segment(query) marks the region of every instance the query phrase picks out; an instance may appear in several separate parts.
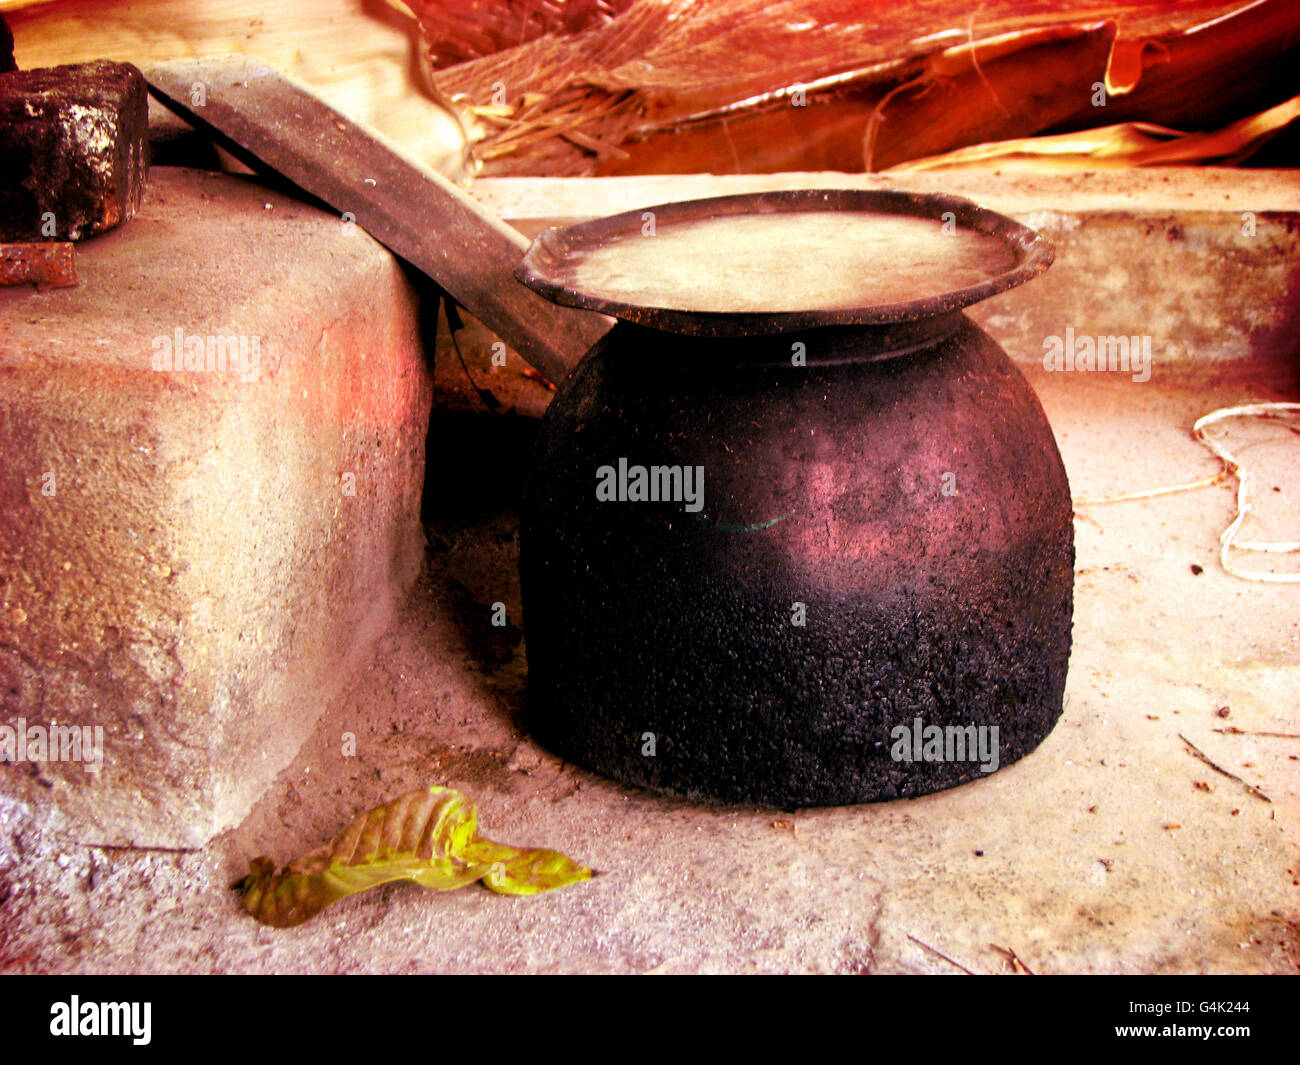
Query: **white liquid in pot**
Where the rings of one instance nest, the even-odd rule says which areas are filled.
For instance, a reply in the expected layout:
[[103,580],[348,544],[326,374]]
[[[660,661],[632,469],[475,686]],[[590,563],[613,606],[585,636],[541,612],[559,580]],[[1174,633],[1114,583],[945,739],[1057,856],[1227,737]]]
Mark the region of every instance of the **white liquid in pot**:
[[1016,266],[1015,251],[997,238],[950,226],[947,233],[939,220],[861,212],[816,211],[742,215],[659,224],[655,235],[629,234],[597,248],[574,251],[556,272],[558,280],[589,295],[639,306],[722,313],[759,313],[866,308],[934,297],[988,280]]

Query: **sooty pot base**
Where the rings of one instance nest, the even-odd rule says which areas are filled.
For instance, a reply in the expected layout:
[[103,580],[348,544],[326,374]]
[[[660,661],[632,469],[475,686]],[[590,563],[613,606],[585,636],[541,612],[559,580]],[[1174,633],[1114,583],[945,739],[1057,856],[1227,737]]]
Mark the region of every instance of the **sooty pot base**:
[[[1073,553],[1070,494],[1054,438],[1034,392],[998,346],[959,312],[901,326],[833,327],[746,338],[689,337],[621,323],[592,350],[557,395],[544,420],[521,520],[521,575],[529,666],[530,726],[542,742],[577,764],[625,782],[695,798],[793,808],[916,796],[980,777],[1025,755],[1049,733],[1061,712],[1070,641]],[[659,501],[640,497],[636,465],[652,474]]]

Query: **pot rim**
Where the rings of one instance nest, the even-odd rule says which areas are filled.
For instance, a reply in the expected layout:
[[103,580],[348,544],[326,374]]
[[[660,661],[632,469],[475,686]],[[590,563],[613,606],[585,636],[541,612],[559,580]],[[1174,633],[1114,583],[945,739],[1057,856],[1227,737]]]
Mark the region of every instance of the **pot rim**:
[[[515,272],[517,280],[556,304],[602,313],[646,327],[688,335],[730,337],[764,335],[837,325],[889,325],[946,315],[1017,286],[1046,271],[1055,256],[1051,243],[1037,231],[965,198],[943,194],[884,190],[814,188],[730,195],[657,204],[543,232],[532,243]],[[773,312],[722,312],[641,305],[603,297],[573,285],[559,271],[575,253],[641,232],[644,212],[653,212],[659,222],[666,223],[749,214],[813,211],[852,210],[944,221],[943,215],[950,211],[959,227],[996,239],[1015,253],[1016,265],[975,284],[921,299],[851,308],[815,309]]]

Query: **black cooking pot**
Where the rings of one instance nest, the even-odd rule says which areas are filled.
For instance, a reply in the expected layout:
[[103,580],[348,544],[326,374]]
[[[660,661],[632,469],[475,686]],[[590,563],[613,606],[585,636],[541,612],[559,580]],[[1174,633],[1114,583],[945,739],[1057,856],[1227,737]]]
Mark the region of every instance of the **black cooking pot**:
[[1024,281],[1047,268],[1052,250],[1031,230],[960,199],[876,192],[815,190],[669,204],[545,234],[531,248],[518,276],[555,302],[604,311],[621,319],[562,386],[545,416],[521,516],[521,572],[532,731],[562,756],[615,779],[691,797],[792,807],[912,797],[980,777],[1032,751],[1061,713],[1070,641],[1073,553],[1070,493],[1053,435],[1032,389],[998,346],[960,308]]

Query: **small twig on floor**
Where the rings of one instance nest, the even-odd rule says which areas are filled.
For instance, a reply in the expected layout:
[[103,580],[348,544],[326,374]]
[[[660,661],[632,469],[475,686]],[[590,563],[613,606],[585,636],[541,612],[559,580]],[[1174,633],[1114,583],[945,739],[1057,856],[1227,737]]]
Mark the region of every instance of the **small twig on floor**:
[[990,943],[990,948],[1002,954],[1008,958],[1012,966],[1013,971],[1018,974],[1035,975],[1016,954],[1010,947],[1003,947]]
[[1223,768],[1214,762],[1182,734],[1178,733],[1179,737],[1187,746],[1193,755],[1219,773],[1242,784],[1250,794],[1268,803],[1273,801],[1258,788],[1238,776]]
[[907,938],[915,943],[968,974],[973,976],[978,975],[968,968],[935,948],[924,942],[909,934]]
[[154,846],[139,846],[132,844],[119,845],[89,842],[80,842],[76,845],[103,851],[123,851],[147,853],[151,852],[185,854],[197,853],[201,848],[185,848]]
[[1267,731],[1262,731],[1241,729],[1234,726],[1224,728],[1217,728],[1212,731],[1222,734],[1239,734],[1260,736],[1278,738],[1283,738],[1300,739],[1300,733],[1291,733]]

